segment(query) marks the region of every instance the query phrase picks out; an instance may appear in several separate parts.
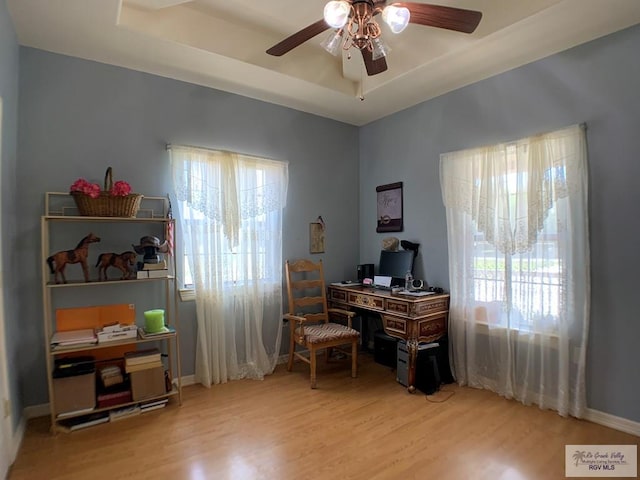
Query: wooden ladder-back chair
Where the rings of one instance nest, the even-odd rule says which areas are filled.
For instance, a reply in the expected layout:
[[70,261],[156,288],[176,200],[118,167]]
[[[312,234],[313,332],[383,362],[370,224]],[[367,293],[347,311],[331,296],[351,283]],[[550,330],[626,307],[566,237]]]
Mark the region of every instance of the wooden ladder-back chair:
[[[286,260],[286,275],[289,311],[283,318],[289,322],[290,330],[290,345],[288,361],[288,371],[292,370],[295,356],[310,365],[311,388],[316,388],[316,377],[317,351],[325,349],[325,361],[329,361],[332,348],[346,355],[351,357],[351,372],[354,379],[357,375],[357,354],[360,333],[351,326],[352,319],[356,313],[341,309],[328,308],[322,263],[321,259],[318,263],[303,259],[295,261]],[[346,325],[329,322],[332,317],[338,317],[346,321]],[[339,347],[351,344],[351,351],[345,350]],[[297,345],[303,346],[306,350],[296,350]]]

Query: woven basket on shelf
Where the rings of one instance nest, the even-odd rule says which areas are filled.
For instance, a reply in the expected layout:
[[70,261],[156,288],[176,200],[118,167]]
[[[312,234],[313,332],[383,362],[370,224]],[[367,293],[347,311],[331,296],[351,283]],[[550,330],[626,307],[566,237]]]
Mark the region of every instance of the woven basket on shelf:
[[114,196],[109,193],[113,185],[112,168],[109,166],[105,174],[104,185],[104,189],[97,198],[93,198],[81,192],[71,192],[81,216],[112,217],[134,217],[137,215],[143,195],[139,194],[130,194],[126,196]]

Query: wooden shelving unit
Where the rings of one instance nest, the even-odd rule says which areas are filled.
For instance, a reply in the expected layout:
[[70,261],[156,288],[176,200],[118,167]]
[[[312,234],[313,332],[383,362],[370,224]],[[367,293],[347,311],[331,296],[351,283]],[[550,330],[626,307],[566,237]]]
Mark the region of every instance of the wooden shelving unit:
[[[176,283],[176,265],[175,254],[167,257],[169,276],[158,278],[95,281],[87,282],[70,279],[68,283],[56,283],[50,280],[51,276],[45,259],[52,253],[50,247],[52,226],[59,224],[116,224],[121,225],[143,224],[152,225],[163,229],[170,224],[175,228],[175,220],[168,215],[168,200],[164,197],[144,197],[141,208],[136,218],[105,217],[90,217],[78,215],[72,197],[66,193],[49,192],[45,193],[45,214],[41,218],[41,241],[43,317],[46,361],[52,432],[68,431],[60,422],[76,417],[123,408],[141,402],[132,401],[103,408],[96,407],[89,412],[85,410],[57,415],[53,375],[56,358],[81,354],[107,354],[111,351],[120,352],[128,347],[135,350],[138,344],[156,343],[167,359],[166,369],[170,372],[171,390],[162,395],[145,398],[144,403],[165,398],[177,397],[178,403],[182,404],[182,391],[179,341],[178,290]],[[52,336],[56,330],[56,317],[53,299],[55,295],[67,291],[87,292],[113,285],[127,285],[127,288],[139,288],[142,296],[146,286],[164,284],[163,294],[166,325],[172,326],[175,331],[143,338],[139,336],[135,338],[71,347],[62,347],[51,344]]]

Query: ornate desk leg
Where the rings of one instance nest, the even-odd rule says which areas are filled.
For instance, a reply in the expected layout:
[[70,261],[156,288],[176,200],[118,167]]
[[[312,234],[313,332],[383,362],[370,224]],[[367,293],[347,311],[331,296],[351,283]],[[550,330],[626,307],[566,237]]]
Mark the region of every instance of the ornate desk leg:
[[418,343],[418,339],[407,339],[407,347],[409,355],[408,376],[408,385],[407,389],[409,393],[415,393],[415,380],[417,357]]

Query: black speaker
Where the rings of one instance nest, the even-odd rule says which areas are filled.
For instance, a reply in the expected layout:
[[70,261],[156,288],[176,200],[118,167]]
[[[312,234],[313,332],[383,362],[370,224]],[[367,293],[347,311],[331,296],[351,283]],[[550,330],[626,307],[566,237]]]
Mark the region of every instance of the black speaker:
[[368,278],[373,279],[374,275],[374,264],[362,264],[357,266],[357,278],[360,283],[363,279]]
[[437,356],[437,361],[439,374],[441,383],[446,384],[454,383],[455,381],[451,371],[449,359],[448,346],[448,337],[449,336],[445,335],[438,340],[439,345]]
[[442,381],[439,370],[438,357],[440,346],[437,344],[429,344],[425,350],[419,349],[417,356],[415,387],[427,395],[431,395],[440,389],[440,385]]

